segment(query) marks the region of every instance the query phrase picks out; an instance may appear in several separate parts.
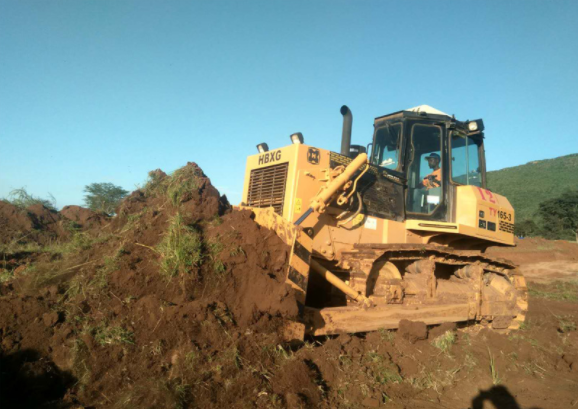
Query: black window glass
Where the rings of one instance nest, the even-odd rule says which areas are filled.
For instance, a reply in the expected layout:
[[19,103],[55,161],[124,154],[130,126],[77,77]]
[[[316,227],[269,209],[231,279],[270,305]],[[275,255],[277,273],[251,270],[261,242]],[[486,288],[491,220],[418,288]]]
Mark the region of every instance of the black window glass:
[[400,166],[399,157],[400,157],[402,124],[398,123],[396,124],[388,124],[377,129],[376,133],[373,162],[375,164],[382,167],[393,170],[399,170]]

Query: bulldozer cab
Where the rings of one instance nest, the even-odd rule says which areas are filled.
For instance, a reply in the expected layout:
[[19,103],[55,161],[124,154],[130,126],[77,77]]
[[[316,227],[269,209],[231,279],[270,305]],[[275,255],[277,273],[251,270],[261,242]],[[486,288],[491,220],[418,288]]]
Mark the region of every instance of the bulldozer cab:
[[485,188],[485,165],[483,143],[483,124],[481,120],[461,122],[440,111],[427,106],[421,106],[377,118],[374,125],[375,129],[370,158],[372,164],[405,181],[405,208],[406,218],[432,220],[448,222],[452,221],[454,197],[457,186],[472,185]]

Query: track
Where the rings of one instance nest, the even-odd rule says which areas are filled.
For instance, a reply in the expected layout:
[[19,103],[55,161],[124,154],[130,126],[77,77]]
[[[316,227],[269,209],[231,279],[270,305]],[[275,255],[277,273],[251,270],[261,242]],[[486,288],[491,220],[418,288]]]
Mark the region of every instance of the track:
[[487,325],[497,330],[517,329],[524,320],[528,306],[527,299],[528,295],[525,279],[513,263],[506,260],[488,257],[476,251],[461,251],[439,246],[404,244],[399,245],[375,244],[358,245],[353,251],[343,253],[343,268],[349,271],[349,286],[370,299],[374,306],[365,310],[352,301],[345,306],[317,310],[309,309],[309,333],[322,334],[341,332],[361,332],[384,328],[396,328],[401,319],[423,321],[432,325],[447,322],[458,322]]

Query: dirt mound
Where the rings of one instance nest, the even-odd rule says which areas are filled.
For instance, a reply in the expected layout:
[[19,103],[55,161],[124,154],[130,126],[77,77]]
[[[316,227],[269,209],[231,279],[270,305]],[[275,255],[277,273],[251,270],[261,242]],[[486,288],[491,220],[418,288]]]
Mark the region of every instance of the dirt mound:
[[[274,233],[253,223],[251,211],[233,211],[196,164],[191,163],[170,175],[160,171],[151,172],[147,186],[130,194],[119,206],[116,218],[106,219],[77,207],[65,207],[56,222],[71,221],[82,227],[71,230],[69,239],[19,261],[20,265],[9,272],[5,265],[0,273],[0,389],[2,407],[188,408],[199,407],[250,407],[265,408],[338,407],[447,408],[482,407],[489,400],[497,407],[536,407],[565,408],[577,405],[576,386],[578,379],[578,338],[574,286],[533,288],[527,322],[521,330],[504,335],[485,329],[456,329],[453,323],[430,329],[422,323],[405,322],[402,330],[312,339],[297,345],[286,345],[280,335],[286,321],[299,313],[292,288],[284,282],[289,249]],[[49,218],[29,212],[49,226]]]
[[[226,198],[221,196],[197,165],[190,163],[170,176],[159,171],[153,172],[148,184],[125,199],[119,207],[118,216],[111,220],[81,208],[71,206],[64,208],[61,215],[84,229],[102,230],[89,236],[81,229],[74,231],[71,240],[26,263],[23,270],[0,286],[0,336],[4,360],[11,369],[24,364],[19,351],[36,351],[32,362],[43,362],[34,378],[48,386],[60,381],[56,401],[107,407],[128,401],[137,407],[169,407],[187,401],[210,406],[229,406],[237,400],[220,393],[223,388],[244,391],[246,387],[263,388],[263,376],[249,368],[258,368],[264,362],[274,360],[284,323],[298,314],[293,289],[285,283],[284,271],[288,258],[288,247],[273,233],[256,225],[250,211],[231,212]],[[5,389],[9,402],[17,402],[21,389]],[[28,385],[28,380],[21,380],[19,385]],[[282,380],[276,388],[286,388]],[[30,405],[40,403],[37,396]],[[71,387],[68,377],[75,379]]]
[[40,204],[34,205],[24,209],[15,206],[7,202],[0,200],[0,230],[2,233],[0,236],[0,244],[21,243],[32,243],[45,244],[55,240],[65,233],[59,213],[49,209]]
[[84,230],[97,228],[101,228],[105,225],[110,222],[110,217],[104,214],[95,212],[89,209],[74,205],[66,206],[58,213],[62,216],[76,224],[75,227],[80,228]]

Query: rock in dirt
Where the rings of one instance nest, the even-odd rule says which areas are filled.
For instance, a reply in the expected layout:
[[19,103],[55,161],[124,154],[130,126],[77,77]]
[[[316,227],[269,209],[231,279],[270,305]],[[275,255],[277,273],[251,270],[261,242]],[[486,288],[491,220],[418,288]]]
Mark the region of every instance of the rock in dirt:
[[428,334],[427,325],[423,322],[417,322],[406,320],[405,319],[400,321],[398,332],[398,336],[399,335],[413,344],[419,340],[423,340],[427,339]]

